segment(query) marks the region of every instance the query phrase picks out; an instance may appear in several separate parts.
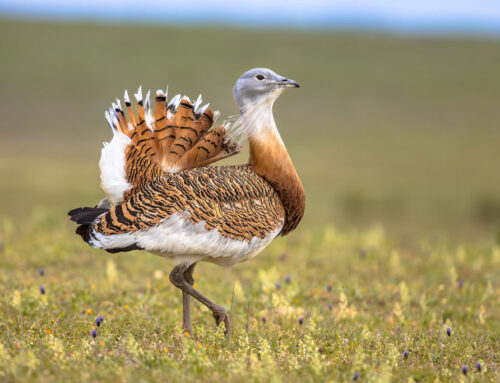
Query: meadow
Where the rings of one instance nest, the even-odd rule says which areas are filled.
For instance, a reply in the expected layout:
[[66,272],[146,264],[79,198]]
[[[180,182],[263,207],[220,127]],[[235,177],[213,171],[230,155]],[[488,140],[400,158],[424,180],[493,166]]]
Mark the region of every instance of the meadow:
[[[0,381],[367,381],[500,381],[500,179],[498,173],[500,134],[500,41],[462,37],[420,37],[326,31],[317,32],[81,24],[0,20],[0,315]],[[194,272],[198,289],[228,309],[234,327],[230,338],[225,337],[204,306],[193,303],[194,334],[188,337],[182,330],[181,293],[168,280],[171,263],[147,253],[107,254],[88,247],[76,235],[65,213],[74,207],[91,205],[102,199],[97,166],[101,144],[112,136],[102,113],[125,90],[165,88],[168,82],[171,95],[182,91],[194,99],[199,93],[226,117],[237,113],[231,92],[234,81],[245,69],[267,66],[298,81],[302,88],[286,92],[274,107],[277,124],[307,191],[307,209],[303,222],[291,236],[277,239],[254,260],[225,270],[205,263]],[[245,162],[246,150],[229,162]]]
[[[252,381],[256,382],[307,381],[419,382],[496,381],[500,380],[500,329],[499,246],[478,246],[450,244],[439,240],[423,241],[415,251],[394,246],[379,226],[363,232],[341,232],[329,225],[321,231],[304,230],[293,237],[279,239],[252,261],[227,269],[207,264],[199,265],[195,273],[196,288],[226,306],[234,328],[229,339],[216,327],[210,312],[197,302],[193,304],[193,335],[189,336],[182,331],[182,301],[180,292],[167,280],[170,267],[164,259],[145,253],[108,255],[77,242],[70,227],[57,216],[39,210],[19,232],[11,221],[3,220],[0,233],[4,241],[0,279],[0,375],[3,381]],[[100,315],[103,320],[99,327],[95,321]]]

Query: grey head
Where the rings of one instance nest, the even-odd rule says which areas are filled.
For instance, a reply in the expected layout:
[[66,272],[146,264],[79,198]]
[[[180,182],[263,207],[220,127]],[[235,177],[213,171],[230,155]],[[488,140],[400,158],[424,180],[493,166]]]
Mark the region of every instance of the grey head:
[[293,80],[277,74],[272,70],[265,68],[254,68],[244,73],[237,81],[233,89],[233,93],[241,112],[247,105],[254,105],[267,102],[273,103],[280,94],[287,88],[298,88],[299,84]]

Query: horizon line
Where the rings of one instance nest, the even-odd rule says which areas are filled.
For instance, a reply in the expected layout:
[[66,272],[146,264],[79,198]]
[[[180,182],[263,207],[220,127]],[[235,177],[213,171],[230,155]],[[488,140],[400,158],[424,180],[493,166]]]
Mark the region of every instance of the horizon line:
[[445,20],[439,17],[423,19],[418,17],[414,18],[398,19],[382,15],[368,14],[355,14],[348,12],[321,15],[323,17],[313,17],[297,19],[277,20],[273,18],[262,18],[258,20],[252,15],[244,15],[222,14],[214,15],[209,21],[204,15],[173,12],[167,15],[151,12],[143,12],[139,14],[131,14],[131,12],[102,13],[68,10],[64,10],[57,12],[50,10],[45,11],[37,9],[26,11],[16,9],[0,4],[0,18],[13,20],[95,23],[101,24],[106,23],[129,25],[138,25],[206,27],[250,29],[329,31],[377,32],[397,35],[471,37],[500,38],[500,22],[479,20],[466,20],[462,18],[453,18]]

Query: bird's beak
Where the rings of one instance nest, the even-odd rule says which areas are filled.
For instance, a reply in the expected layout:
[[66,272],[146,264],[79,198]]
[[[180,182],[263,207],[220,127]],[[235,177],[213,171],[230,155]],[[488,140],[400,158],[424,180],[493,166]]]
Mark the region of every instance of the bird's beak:
[[288,88],[299,88],[300,86],[297,82],[291,79],[287,78],[283,78],[280,80],[272,83],[270,84]]
[[290,79],[286,79],[286,83],[287,85],[285,86],[289,87],[298,88],[301,86],[294,80]]

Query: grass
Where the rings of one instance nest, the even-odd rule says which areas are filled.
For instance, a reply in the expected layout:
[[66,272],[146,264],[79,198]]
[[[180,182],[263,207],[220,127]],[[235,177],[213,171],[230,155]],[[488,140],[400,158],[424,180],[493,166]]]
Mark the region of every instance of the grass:
[[[230,310],[234,329],[230,339],[225,338],[221,329],[217,329],[209,311],[197,302],[193,304],[194,335],[186,336],[181,327],[182,304],[180,292],[168,282],[171,265],[163,259],[150,254],[134,252],[124,255],[108,255],[90,248],[76,237],[66,223],[49,212],[38,211],[22,229],[7,219],[2,220],[0,235],[4,239],[0,267],[7,272],[0,274],[0,375],[3,381],[243,381],[351,381],[356,373],[361,381],[499,381],[500,330],[498,324],[500,316],[500,246],[451,245],[442,240],[423,241],[415,251],[396,247],[378,227],[362,232],[341,232],[330,226],[320,231],[302,230],[296,237],[278,239],[255,259],[228,270],[207,264],[199,265],[195,273],[197,288]],[[100,314],[104,320],[99,328],[94,321]],[[468,366],[467,377],[461,371],[464,364]],[[482,372],[476,370],[476,362],[481,363]],[[98,331],[94,340],[92,330]]]

